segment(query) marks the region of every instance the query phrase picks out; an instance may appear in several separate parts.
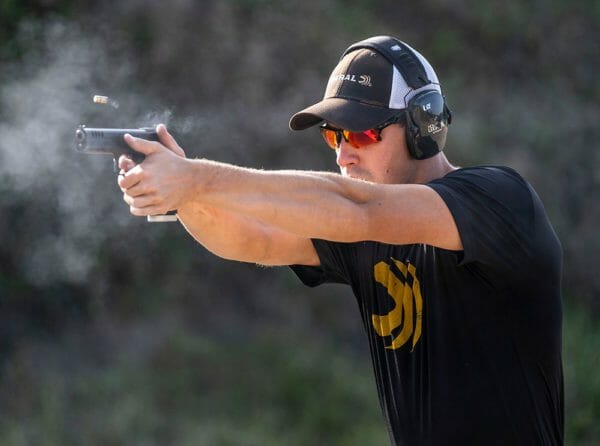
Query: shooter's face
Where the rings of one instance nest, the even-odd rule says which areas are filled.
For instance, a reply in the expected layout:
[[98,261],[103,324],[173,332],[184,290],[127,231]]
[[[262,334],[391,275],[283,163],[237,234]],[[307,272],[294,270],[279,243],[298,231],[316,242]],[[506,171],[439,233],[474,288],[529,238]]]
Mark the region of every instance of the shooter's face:
[[358,149],[342,139],[340,148],[336,150],[336,161],[343,176],[384,184],[400,184],[412,182],[416,166],[407,149],[404,128],[397,124],[393,124],[383,129],[380,141]]

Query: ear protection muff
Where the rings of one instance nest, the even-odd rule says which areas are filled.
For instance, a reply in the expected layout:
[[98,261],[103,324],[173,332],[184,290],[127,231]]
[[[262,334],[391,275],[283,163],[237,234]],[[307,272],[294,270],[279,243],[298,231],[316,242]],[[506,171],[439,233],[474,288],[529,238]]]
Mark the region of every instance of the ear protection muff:
[[437,154],[444,148],[446,141],[448,126],[451,122],[451,113],[445,103],[443,96],[435,90],[427,90],[417,94],[409,101],[405,112],[406,116],[406,135],[407,145],[411,156],[417,159],[427,159]]
[[[423,90],[409,100],[405,110],[406,132],[407,145],[412,158],[423,159],[429,158],[442,151],[445,145],[448,127],[452,120],[451,113],[445,102],[445,98],[436,90]],[[389,36],[377,36],[356,43],[347,48],[343,54],[342,58],[347,54],[358,49],[365,48],[371,49],[379,53],[395,66],[402,75],[409,87],[415,90],[422,88],[434,83],[428,78],[425,67],[419,58],[409,46],[399,40]]]

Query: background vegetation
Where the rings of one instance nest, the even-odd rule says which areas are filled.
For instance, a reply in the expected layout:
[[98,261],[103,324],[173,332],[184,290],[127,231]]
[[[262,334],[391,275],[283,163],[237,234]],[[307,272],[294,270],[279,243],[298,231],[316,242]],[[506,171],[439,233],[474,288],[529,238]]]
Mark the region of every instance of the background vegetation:
[[[335,170],[335,163],[316,132],[291,133],[286,126],[291,114],[318,99],[340,52],[350,43],[375,34],[393,34],[421,50],[435,66],[455,116],[446,153],[457,164],[502,163],[519,169],[533,184],[541,196],[564,246],[566,429],[568,445],[600,445],[600,276],[597,271],[600,255],[600,153],[598,149],[600,5],[597,1],[520,1],[428,0],[421,2],[219,0],[194,2],[0,0],[0,444],[5,445],[271,445],[358,445],[387,443],[357,310],[349,290],[334,286],[305,290],[287,269],[268,269],[216,259],[194,243],[177,224],[152,225],[130,216],[119,195],[110,160],[79,156],[72,147],[75,125],[130,127],[166,122],[190,156],[202,156],[254,167]],[[92,94],[113,95],[121,105],[118,110],[91,104]]]

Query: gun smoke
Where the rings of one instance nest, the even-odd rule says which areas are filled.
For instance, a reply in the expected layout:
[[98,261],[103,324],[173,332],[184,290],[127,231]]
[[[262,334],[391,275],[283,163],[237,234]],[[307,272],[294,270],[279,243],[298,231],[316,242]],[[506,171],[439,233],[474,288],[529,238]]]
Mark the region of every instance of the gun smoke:
[[[136,96],[127,91],[131,69],[125,58],[119,59],[109,55],[104,42],[100,38],[87,35],[73,23],[56,22],[26,25],[21,34],[41,33],[43,39],[21,60],[7,65],[1,74],[0,101],[0,206],[8,210],[16,202],[29,202],[28,209],[15,209],[0,222],[4,249],[23,253],[18,266],[32,282],[41,285],[57,280],[81,283],[87,279],[98,246],[116,231],[103,228],[116,228],[121,231],[130,226],[145,223],[130,215],[116,184],[112,163],[108,158],[85,157],[75,151],[74,134],[76,126],[81,123],[96,123],[108,126],[127,120],[130,126],[147,126],[162,122],[173,125],[181,132],[188,131],[195,125],[190,117],[175,126],[172,110],[152,111],[146,104],[150,101],[142,95]],[[118,113],[111,107],[99,107],[91,102],[92,93],[101,89],[126,98],[127,103]],[[22,221],[31,221],[32,212],[36,214],[37,227],[19,227],[19,235],[27,238],[27,250],[15,245],[24,242],[8,233]],[[136,231],[139,237],[150,237],[165,229],[149,228],[145,231]]]

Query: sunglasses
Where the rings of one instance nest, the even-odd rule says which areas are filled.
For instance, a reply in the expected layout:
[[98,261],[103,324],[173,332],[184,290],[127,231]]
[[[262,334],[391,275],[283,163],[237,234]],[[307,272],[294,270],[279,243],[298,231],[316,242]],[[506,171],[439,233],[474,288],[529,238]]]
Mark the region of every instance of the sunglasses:
[[394,117],[390,120],[375,128],[360,132],[354,132],[329,126],[327,123],[321,125],[319,129],[325,141],[331,149],[336,150],[341,146],[342,139],[349,143],[353,147],[359,149],[375,143],[381,141],[381,133],[384,128],[401,120],[404,115],[400,115]]

